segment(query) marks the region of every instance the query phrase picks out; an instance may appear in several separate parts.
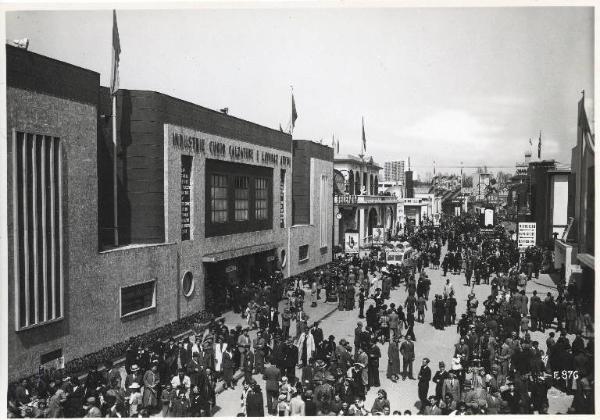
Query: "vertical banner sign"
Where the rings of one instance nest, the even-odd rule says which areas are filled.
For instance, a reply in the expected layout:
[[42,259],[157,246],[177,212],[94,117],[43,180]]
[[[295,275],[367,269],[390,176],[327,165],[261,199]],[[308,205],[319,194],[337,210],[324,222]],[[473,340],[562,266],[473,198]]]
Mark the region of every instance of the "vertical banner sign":
[[535,246],[536,242],[536,224],[534,221],[533,223],[519,222],[518,229],[518,247],[520,251],[523,251],[530,246]]
[[188,156],[182,155],[181,184],[181,240],[190,240],[190,221],[191,217],[190,213],[191,191],[191,167],[192,157]]
[[286,172],[283,168],[280,172],[280,228],[285,228],[285,201],[286,203],[285,196],[285,178]]
[[345,235],[345,252],[348,253],[358,253],[359,251],[359,236],[358,232],[346,232]]

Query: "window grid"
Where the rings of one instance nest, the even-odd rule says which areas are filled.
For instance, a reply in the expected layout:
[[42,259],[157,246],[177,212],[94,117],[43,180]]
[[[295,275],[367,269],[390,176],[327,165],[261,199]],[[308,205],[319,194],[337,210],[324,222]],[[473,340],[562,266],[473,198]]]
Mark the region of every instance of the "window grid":
[[258,220],[266,220],[268,216],[268,190],[267,192],[268,180],[265,178],[255,178],[255,218]]
[[224,175],[217,175],[213,174],[211,177],[211,222],[216,223],[223,223],[227,222],[228,205],[227,200],[227,177]]
[[62,238],[62,185],[61,144],[59,138],[22,132],[13,130],[12,154],[13,198],[13,238],[15,269],[15,310],[16,330],[22,329],[61,319],[63,315],[63,276],[62,263],[63,259]]
[[249,177],[245,176],[234,176],[234,217],[235,221],[247,221],[249,218]]

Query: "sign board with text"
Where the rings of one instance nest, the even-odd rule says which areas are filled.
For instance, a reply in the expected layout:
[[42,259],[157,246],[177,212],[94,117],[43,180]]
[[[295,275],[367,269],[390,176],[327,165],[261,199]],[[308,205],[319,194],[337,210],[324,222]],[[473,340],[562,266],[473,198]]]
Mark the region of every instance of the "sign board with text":
[[372,238],[373,244],[379,245],[384,243],[387,236],[387,229],[386,229],[382,227],[376,227],[374,228],[373,229],[373,233]]
[[358,253],[359,251],[359,236],[358,232],[345,232],[345,252],[348,253]]
[[517,241],[519,250],[522,251],[531,246],[535,246],[536,242],[536,222],[519,222],[518,227],[518,237]]

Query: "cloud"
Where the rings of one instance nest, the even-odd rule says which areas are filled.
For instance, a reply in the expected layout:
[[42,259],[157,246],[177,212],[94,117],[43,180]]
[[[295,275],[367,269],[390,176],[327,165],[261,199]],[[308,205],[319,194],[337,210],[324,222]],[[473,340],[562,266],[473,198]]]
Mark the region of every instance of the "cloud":
[[502,128],[492,123],[485,122],[468,111],[456,109],[448,109],[435,112],[434,114],[424,117],[418,120],[413,124],[399,130],[397,134],[400,138],[418,142],[426,142],[422,146],[437,147],[435,146],[452,144],[452,147],[465,147],[481,149],[486,149],[493,144],[493,140],[502,132]]

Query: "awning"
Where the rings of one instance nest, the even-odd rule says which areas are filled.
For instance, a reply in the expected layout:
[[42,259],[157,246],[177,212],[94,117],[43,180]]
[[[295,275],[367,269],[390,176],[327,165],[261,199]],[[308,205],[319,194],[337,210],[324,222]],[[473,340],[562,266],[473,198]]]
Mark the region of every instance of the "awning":
[[577,258],[580,263],[593,270],[595,270],[594,261],[594,256],[590,254],[584,253],[578,253]]
[[269,243],[255,245],[214,253],[208,254],[202,257],[202,262],[209,263],[214,263],[235,258],[239,257],[258,253],[274,249],[278,246],[274,241]]

